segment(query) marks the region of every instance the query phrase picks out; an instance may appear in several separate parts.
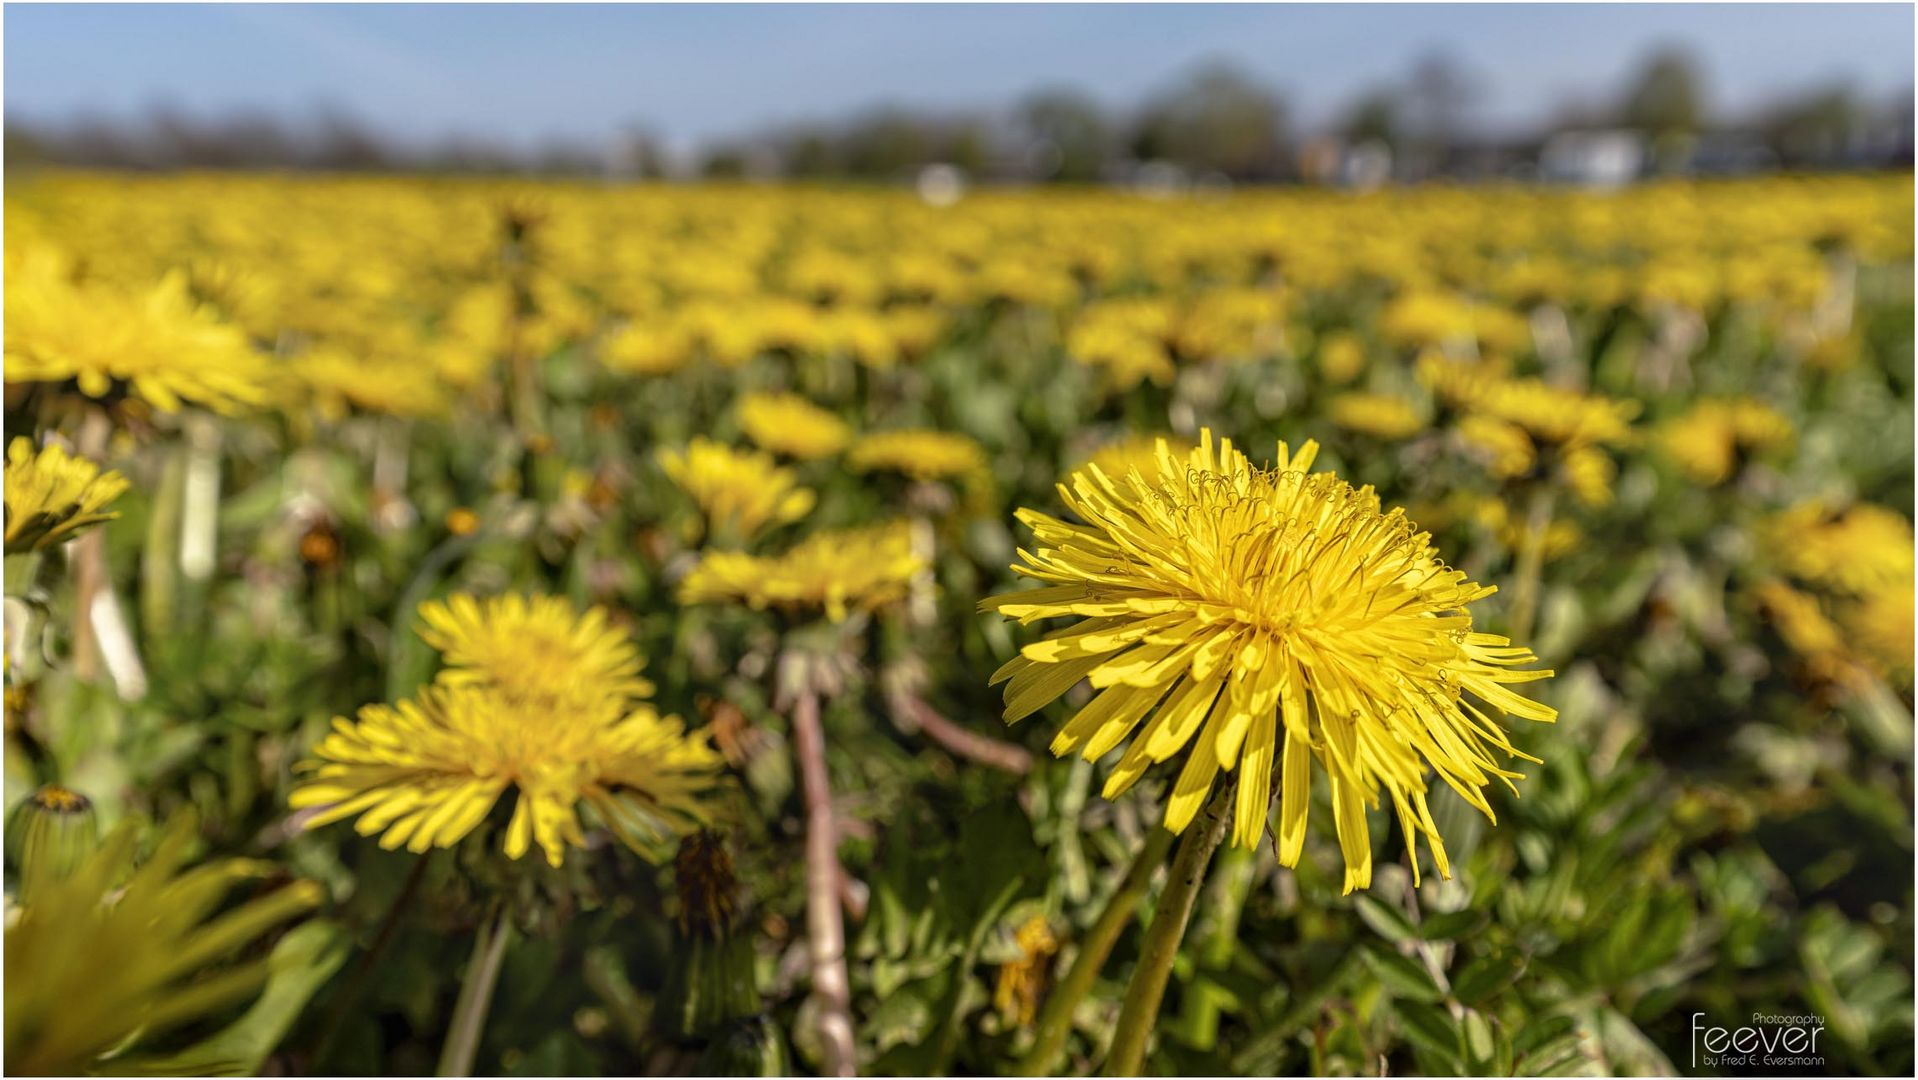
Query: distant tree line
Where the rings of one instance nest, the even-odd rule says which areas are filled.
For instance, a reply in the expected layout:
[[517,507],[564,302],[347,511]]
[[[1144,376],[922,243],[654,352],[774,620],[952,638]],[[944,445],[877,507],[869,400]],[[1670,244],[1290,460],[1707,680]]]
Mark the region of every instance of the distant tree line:
[[163,108],[135,122],[82,120],[60,125],[7,121],[5,151],[9,167],[39,163],[133,169],[269,169],[602,175],[649,178],[693,176],[899,181],[937,163],[982,180],[1085,183],[1172,176],[1183,182],[1273,182],[1348,179],[1354,160],[1369,161],[1379,180],[1522,174],[1556,134],[1599,131],[1635,135],[1649,151],[1647,171],[1739,171],[1763,168],[1847,168],[1910,165],[1913,102],[1909,90],[1892,101],[1865,101],[1840,84],[1790,96],[1751,116],[1715,115],[1701,70],[1688,52],[1670,48],[1647,56],[1623,87],[1597,101],[1568,103],[1540,130],[1518,137],[1477,135],[1471,115],[1483,92],[1473,74],[1442,54],[1428,55],[1399,81],[1366,89],[1315,132],[1298,129],[1280,93],[1227,63],[1206,64],[1130,111],[1115,111],[1071,87],[1043,87],[1006,110],[942,114],[881,106],[838,120],[788,124],[712,143],[677,157],[641,128],[597,142],[557,140],[531,151],[484,139],[456,138],[426,143],[391,140],[342,110],[323,110],[303,124],[252,113],[208,121]]

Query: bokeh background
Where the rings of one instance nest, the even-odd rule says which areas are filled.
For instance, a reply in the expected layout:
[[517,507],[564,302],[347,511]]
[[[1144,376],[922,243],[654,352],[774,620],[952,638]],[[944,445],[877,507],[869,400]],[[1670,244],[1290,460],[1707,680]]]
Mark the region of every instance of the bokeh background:
[[[1412,514],[1450,562],[1501,591],[1473,608],[1483,628],[1525,639],[1559,674],[1534,688],[1560,722],[1509,721],[1528,778],[1491,796],[1495,826],[1445,791],[1433,804],[1455,859],[1445,881],[1373,811],[1374,887],[1347,896],[1323,791],[1296,871],[1264,847],[1215,859],[1147,1063],[1157,1074],[1723,1074],[1780,1071],[1696,1057],[1694,1023],[1815,1015],[1826,1033],[1800,1073],[1906,1075],[1912,1066],[1913,10],[1897,5],[966,6],[40,5],[5,9],[6,435],[74,448],[130,478],[115,519],[69,547],[7,558],[7,806],[55,780],[87,796],[100,823],[191,820],[193,859],[257,859],[258,895],[305,878],[325,896],[302,928],[249,943],[233,961],[272,959],[266,991],[151,1040],[131,1062],[153,1070],[385,1075],[432,1071],[493,898],[510,895],[516,928],[476,1053],[481,1074],[817,1071],[825,1060],[808,961],[803,800],[788,692],[795,663],[832,686],[824,716],[859,1067],[894,1074],[1096,1071],[1142,942],[1144,918],[1125,923],[1087,996],[1061,1020],[1045,1010],[1161,812],[1176,761],[1113,802],[1098,795],[1113,761],[1054,760],[1046,745],[1086,689],[1010,728],[988,675],[1039,634],[975,609],[1013,586],[1018,507],[1060,512],[1055,483],[1093,459],[1120,471],[1209,427],[1264,461],[1282,438]],[[562,871],[498,857],[498,819],[450,853],[387,852],[343,823],[307,832],[286,797],[332,718],[417,692],[440,662],[414,630],[422,601],[514,590],[604,607],[645,653],[657,705],[712,734],[737,792],[725,828],[742,910],[723,1016],[696,1016],[677,875],[593,830]],[[901,597],[839,621],[686,600],[680,582],[718,550],[773,558],[810,538],[872,525],[904,530],[927,565]],[[20,968],[9,930],[7,987],[93,985],[118,958],[77,949],[53,972]],[[19,892],[21,832],[8,829],[8,891]],[[800,395],[819,412],[770,410],[772,393]],[[710,475],[675,456],[706,439]],[[718,507],[778,504],[751,523]],[[1057,1056],[1033,1058],[1054,1019]]]

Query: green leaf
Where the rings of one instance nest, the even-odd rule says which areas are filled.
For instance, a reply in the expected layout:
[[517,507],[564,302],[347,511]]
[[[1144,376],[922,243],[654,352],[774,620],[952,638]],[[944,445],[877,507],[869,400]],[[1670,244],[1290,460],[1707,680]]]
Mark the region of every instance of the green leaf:
[[1360,917],[1379,935],[1396,944],[1414,940],[1419,936],[1418,931],[1402,912],[1369,894],[1361,893],[1358,897],[1355,906]]
[[1417,927],[1418,935],[1425,941],[1444,941],[1457,940],[1468,936],[1486,922],[1486,915],[1470,908],[1459,911],[1429,915]]
[[1439,1056],[1455,1068],[1461,1061],[1461,1040],[1458,1028],[1450,1014],[1444,1008],[1434,1005],[1404,1001],[1394,1004],[1394,1012],[1406,1037],[1415,1045]]
[[163,1056],[129,1059],[112,1063],[111,1072],[123,1075],[247,1076],[260,1074],[266,1059],[298,1019],[308,1000],[342,964],[349,951],[347,936],[338,924],[325,920],[311,920],[290,931],[275,946],[268,960],[269,975],[261,994],[244,1015],[223,1030],[183,1050]]
[[1465,1005],[1474,1006],[1509,987],[1524,970],[1525,964],[1522,957],[1506,952],[1500,952],[1479,957],[1468,963],[1453,981],[1454,996]]
[[1383,947],[1368,944],[1362,954],[1381,982],[1397,996],[1425,1002],[1435,1002],[1443,999],[1444,993],[1424,968],[1407,957]]

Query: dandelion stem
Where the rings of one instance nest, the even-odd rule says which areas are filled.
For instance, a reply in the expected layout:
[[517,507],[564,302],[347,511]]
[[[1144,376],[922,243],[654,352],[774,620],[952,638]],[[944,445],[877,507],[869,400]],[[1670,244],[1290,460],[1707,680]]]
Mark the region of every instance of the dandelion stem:
[[363,995],[371,978],[394,938],[401,919],[419,890],[431,853],[413,858],[413,867],[383,919],[372,943],[356,962],[348,983],[333,1003],[314,1053],[315,1063],[324,1063],[343,1028],[347,1015]]
[[824,752],[824,738],[817,698],[810,688],[798,693],[792,713],[795,749],[800,769],[806,809],[806,857],[808,941],[823,1056],[822,1069],[826,1075],[846,1077],[857,1075],[850,1010],[850,989],[845,963],[844,929],[839,894],[842,873],[838,862],[835,825]]
[[1030,773],[1033,762],[1031,754],[1022,747],[973,732],[950,720],[916,695],[906,694],[895,700],[892,712],[896,724],[908,733],[923,733],[957,756],[1017,775]]
[[1040,1076],[1052,1074],[1071,1031],[1073,1015],[1090,990],[1123,931],[1130,922],[1153,877],[1169,853],[1175,835],[1161,827],[1154,827],[1092,927],[1084,934],[1072,964],[1062,980],[1047,997],[1037,1022],[1037,1033],[1032,1047],[1018,1065],[1017,1075]]
[[1539,601],[1544,548],[1553,510],[1554,494],[1551,488],[1541,485],[1532,494],[1516,567],[1509,636],[1515,641],[1529,641]]
[[442,1077],[470,1077],[508,940],[512,935],[509,915],[505,903],[496,899],[475,941],[475,946],[464,977],[436,1074]]
[[1146,1051],[1162,1002],[1166,985],[1211,858],[1223,839],[1230,817],[1233,784],[1219,784],[1199,820],[1189,825],[1180,842],[1124,1001],[1103,1071],[1106,1076],[1140,1076]]

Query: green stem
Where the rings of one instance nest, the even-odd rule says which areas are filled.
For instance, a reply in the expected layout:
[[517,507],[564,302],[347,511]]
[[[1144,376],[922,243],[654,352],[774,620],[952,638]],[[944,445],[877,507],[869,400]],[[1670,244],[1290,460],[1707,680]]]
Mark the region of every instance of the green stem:
[[1231,783],[1220,783],[1197,821],[1189,825],[1182,838],[1123,1003],[1103,1071],[1106,1076],[1140,1076],[1147,1048],[1176,956],[1209,864],[1227,829],[1234,788]]
[[431,854],[414,857],[412,869],[384,917],[373,942],[357,961],[346,986],[335,1000],[328,1015],[314,1054],[314,1063],[324,1063],[337,1041],[350,1011],[358,1004],[394,937],[401,919],[421,885]]
[[1198,978],[1183,999],[1180,1021],[1185,1041],[1194,1049],[1209,1052],[1216,1046],[1221,1010],[1233,997],[1208,975],[1228,969],[1237,942],[1239,922],[1256,868],[1255,850],[1232,846],[1218,857],[1206,901],[1207,916],[1203,928],[1197,968]]
[[512,935],[509,915],[504,902],[496,900],[476,939],[438,1065],[437,1075],[441,1077],[470,1077],[507,943]]
[[1510,624],[1512,641],[1522,644],[1530,639],[1540,595],[1543,557],[1546,537],[1553,511],[1554,493],[1549,486],[1539,485],[1532,494],[1517,562]]
[[1073,1015],[1090,990],[1124,929],[1128,926],[1156,871],[1164,864],[1175,835],[1155,826],[1092,927],[1085,933],[1068,973],[1047,997],[1039,1017],[1034,1044],[1017,1066],[1017,1076],[1043,1076],[1052,1074],[1071,1031]]

